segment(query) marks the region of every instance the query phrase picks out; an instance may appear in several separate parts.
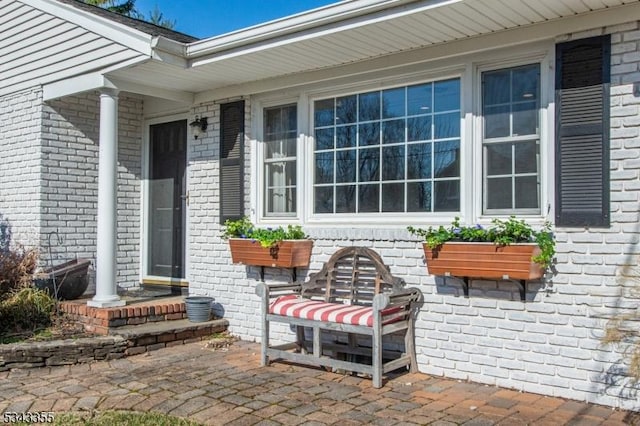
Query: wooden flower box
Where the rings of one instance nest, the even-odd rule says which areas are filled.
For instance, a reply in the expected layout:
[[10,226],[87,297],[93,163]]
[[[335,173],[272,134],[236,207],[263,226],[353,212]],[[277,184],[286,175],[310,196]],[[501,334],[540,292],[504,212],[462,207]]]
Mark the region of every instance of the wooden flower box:
[[425,243],[423,246],[429,274],[472,278],[528,280],[539,279],[545,274],[543,268],[531,259],[540,253],[540,249],[536,243],[522,243],[503,246],[490,243],[448,242],[431,250]]
[[310,258],[313,246],[313,241],[308,239],[298,240],[284,240],[271,247],[262,247],[259,242],[250,239],[231,238],[228,240],[233,263],[254,266],[292,268],[309,266]]

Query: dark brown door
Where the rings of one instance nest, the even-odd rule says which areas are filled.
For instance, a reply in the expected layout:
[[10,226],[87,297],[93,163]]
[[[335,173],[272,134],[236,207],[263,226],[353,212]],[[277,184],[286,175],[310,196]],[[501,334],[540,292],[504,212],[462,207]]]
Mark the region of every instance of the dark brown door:
[[186,161],[187,124],[186,120],[152,125],[150,129],[149,207],[148,260],[148,275],[177,278],[184,278],[186,189],[185,175]]

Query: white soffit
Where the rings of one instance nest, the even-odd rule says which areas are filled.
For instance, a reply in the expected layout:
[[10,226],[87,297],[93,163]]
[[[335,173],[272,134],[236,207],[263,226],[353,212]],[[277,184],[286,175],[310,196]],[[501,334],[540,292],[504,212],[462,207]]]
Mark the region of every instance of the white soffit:
[[[613,13],[617,9],[617,19],[630,21],[636,18],[621,6],[635,4],[634,11],[638,11],[640,0],[442,0],[417,1],[395,0],[357,0],[344,2],[262,25],[189,44],[187,50],[190,67],[186,69],[151,62],[114,73],[120,78],[140,82],[158,81],[167,87],[194,92],[203,91],[354,63],[398,53],[502,32],[511,29],[529,27],[608,9]],[[594,27],[611,24],[603,21],[589,22]],[[570,30],[561,26],[558,35]],[[359,5],[368,7],[366,14],[360,9]],[[548,39],[557,34],[543,34]]]

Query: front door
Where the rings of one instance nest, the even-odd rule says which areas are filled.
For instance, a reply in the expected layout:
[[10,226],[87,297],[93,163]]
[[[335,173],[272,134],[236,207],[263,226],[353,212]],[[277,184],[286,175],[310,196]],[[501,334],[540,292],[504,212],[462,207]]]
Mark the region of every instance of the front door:
[[149,176],[149,217],[147,274],[153,276],[181,279],[185,277],[185,232],[186,186],[185,178],[186,162],[187,125],[186,119],[173,122],[151,125],[150,129]]

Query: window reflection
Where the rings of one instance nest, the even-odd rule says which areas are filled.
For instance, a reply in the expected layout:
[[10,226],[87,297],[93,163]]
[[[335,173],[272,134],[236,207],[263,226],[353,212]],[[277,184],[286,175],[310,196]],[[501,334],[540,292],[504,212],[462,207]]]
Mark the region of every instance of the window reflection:
[[[460,211],[460,79],[449,80],[425,83],[315,101],[314,106],[315,145],[314,213],[405,212]],[[336,117],[331,124],[328,117]]]

